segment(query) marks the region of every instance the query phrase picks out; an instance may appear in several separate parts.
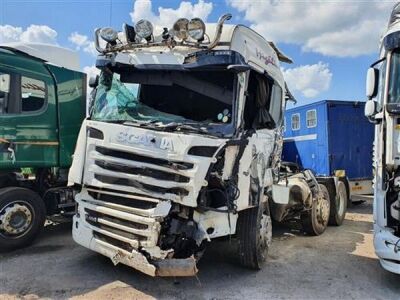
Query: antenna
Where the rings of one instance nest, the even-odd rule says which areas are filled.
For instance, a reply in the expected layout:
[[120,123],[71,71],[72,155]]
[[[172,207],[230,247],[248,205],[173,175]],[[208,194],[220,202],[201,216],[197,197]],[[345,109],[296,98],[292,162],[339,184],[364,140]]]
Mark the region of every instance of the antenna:
[[109,7],[110,5],[109,14],[109,25],[111,28],[112,24],[112,8],[113,8],[112,4],[112,0],[110,0],[110,4]]

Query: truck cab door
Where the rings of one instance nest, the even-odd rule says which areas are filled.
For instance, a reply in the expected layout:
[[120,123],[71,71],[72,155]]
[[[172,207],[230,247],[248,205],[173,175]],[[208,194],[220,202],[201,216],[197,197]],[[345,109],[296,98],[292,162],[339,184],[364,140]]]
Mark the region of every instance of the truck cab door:
[[54,81],[43,63],[24,57],[13,55],[5,59],[6,64],[0,64],[0,145],[0,169],[17,169],[23,167],[45,167],[56,166],[58,161],[57,110],[56,112]]
[[[250,74],[247,94],[243,117],[245,130],[252,133],[248,138],[248,143],[241,159],[239,174],[244,176],[239,176],[239,186],[243,187],[248,186],[250,198],[248,205],[254,205],[256,200],[256,195],[260,193],[260,189],[272,185],[274,177],[274,173],[278,170],[283,144],[282,131],[283,89],[271,78],[251,71]],[[244,208],[245,199],[241,199],[238,208]],[[246,191],[243,191],[243,195],[247,195]]]

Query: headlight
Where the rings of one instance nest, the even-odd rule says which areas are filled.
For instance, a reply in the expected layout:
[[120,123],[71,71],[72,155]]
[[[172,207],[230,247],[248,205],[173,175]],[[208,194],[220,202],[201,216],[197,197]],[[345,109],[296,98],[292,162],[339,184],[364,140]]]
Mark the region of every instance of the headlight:
[[113,43],[117,40],[118,36],[118,32],[111,28],[107,27],[106,28],[102,28],[100,31],[100,35],[102,39],[109,43]]
[[198,41],[202,41],[204,38],[205,30],[205,26],[204,22],[200,19],[199,18],[195,18],[191,20],[188,25],[188,33],[190,37]]
[[186,40],[188,36],[188,28],[189,20],[185,18],[180,18],[174,23],[173,28],[173,32],[174,36],[181,40]]
[[142,19],[135,24],[134,28],[137,36],[143,39],[149,40],[151,36],[153,33],[153,25],[149,21]]

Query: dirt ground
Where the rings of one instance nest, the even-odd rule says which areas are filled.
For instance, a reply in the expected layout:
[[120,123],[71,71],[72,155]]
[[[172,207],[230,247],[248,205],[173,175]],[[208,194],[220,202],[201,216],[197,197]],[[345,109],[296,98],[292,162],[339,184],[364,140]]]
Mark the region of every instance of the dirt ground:
[[400,291],[399,276],[386,272],[381,268],[373,250],[372,241],[372,205],[368,202],[350,209],[342,227],[329,227],[326,233],[319,237],[304,236],[299,232],[285,228],[275,228],[273,244],[270,251],[269,260],[262,271],[257,272],[244,269],[235,264],[235,253],[229,241],[219,241],[210,246],[200,263],[198,277],[179,279],[149,277],[122,265],[114,267],[110,260],[75,244],[70,235],[70,224],[48,226],[38,241],[29,248],[5,254],[0,254],[0,299],[26,298],[30,299],[41,298],[108,299],[262,299],[400,299]]

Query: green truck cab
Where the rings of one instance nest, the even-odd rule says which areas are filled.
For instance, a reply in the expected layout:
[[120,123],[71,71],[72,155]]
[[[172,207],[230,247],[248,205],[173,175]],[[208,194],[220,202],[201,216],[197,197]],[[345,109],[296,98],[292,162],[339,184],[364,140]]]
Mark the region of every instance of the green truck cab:
[[60,47],[40,44],[18,44],[0,45],[0,249],[14,249],[30,244],[42,229],[47,216],[58,214],[70,215],[74,212],[73,190],[67,187],[68,170],[72,162],[72,157],[79,129],[86,114],[86,75],[79,71],[79,62],[76,53]]

